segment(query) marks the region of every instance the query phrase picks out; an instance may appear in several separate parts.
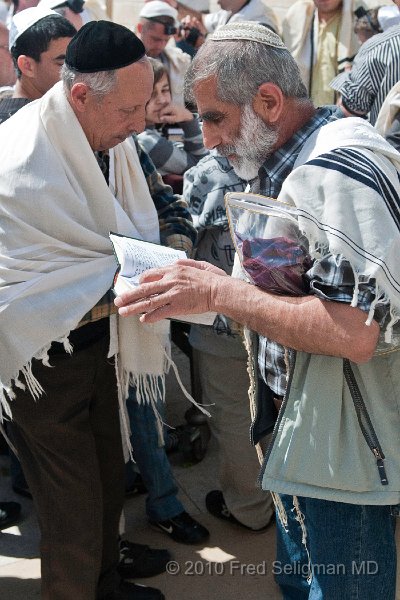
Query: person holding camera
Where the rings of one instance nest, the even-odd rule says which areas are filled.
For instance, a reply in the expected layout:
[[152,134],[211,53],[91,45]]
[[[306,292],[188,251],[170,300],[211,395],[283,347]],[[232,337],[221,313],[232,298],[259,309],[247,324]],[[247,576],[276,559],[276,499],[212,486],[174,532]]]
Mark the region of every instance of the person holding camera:
[[186,2],[179,2],[176,0],[165,0],[163,1],[177,10],[180,19],[183,20],[188,16],[197,19],[201,27],[194,25],[203,34],[212,33],[225,24],[243,21],[253,21],[264,25],[276,33],[279,33],[279,22],[277,16],[264,0],[218,0],[221,9],[204,15],[200,8],[196,10],[186,4]]
[[100,5],[96,0],[40,0],[38,6],[44,9],[50,9],[64,17],[75,27],[77,31],[85,24],[93,20],[109,20],[107,15]]
[[137,33],[145,47],[147,56],[158,59],[165,65],[168,72],[172,102],[180,106],[184,106],[183,93],[184,76],[188,68],[191,61],[191,56],[175,46],[174,42],[169,43],[174,35],[179,32],[178,12],[166,2],[159,0],[154,0],[145,3],[139,14],[139,21],[137,25]]

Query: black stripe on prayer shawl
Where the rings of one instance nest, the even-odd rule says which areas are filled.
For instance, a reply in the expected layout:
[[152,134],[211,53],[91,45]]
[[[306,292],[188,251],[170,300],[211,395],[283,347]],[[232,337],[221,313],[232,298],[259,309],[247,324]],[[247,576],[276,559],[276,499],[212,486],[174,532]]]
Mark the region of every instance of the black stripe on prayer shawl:
[[[345,149],[341,148],[320,156],[307,162],[305,166],[312,165],[335,170],[349,177],[366,185],[377,192],[383,199],[397,226],[400,230],[400,215],[398,202],[399,198],[391,183],[383,172],[369,159],[352,149]],[[341,231],[325,223],[318,221],[314,216],[303,209],[298,209],[298,214],[303,218],[314,223],[319,229],[339,238],[349,245],[359,256],[366,257],[374,264],[379,265],[393,288],[400,294],[400,284],[391,273],[387,265],[381,258],[377,257],[359,246],[350,238]],[[355,161],[358,168],[354,168]]]
[[[396,191],[390,181],[386,176],[368,156],[362,155],[354,149],[340,149],[336,151],[345,156],[348,155],[352,157],[352,161],[357,164],[359,168],[363,168],[363,165],[367,165],[366,170],[367,174],[372,171],[378,182],[380,189],[380,194],[386,202],[390,213],[398,229],[400,229],[400,214],[399,197]],[[397,172],[398,179],[400,174]]]
[[399,198],[397,193],[390,181],[374,162],[369,158],[353,149],[345,148],[341,148],[320,156],[306,163],[312,165],[319,166],[340,172],[376,191],[384,200],[391,215],[398,229],[400,230],[400,215]]

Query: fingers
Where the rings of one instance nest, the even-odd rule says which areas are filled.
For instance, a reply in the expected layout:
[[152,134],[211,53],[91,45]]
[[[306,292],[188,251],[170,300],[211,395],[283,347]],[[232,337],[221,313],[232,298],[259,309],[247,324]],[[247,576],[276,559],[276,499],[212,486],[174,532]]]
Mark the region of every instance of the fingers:
[[172,310],[170,305],[166,304],[152,311],[141,314],[140,321],[144,323],[153,323],[163,319],[169,318],[173,316],[177,313]]
[[[134,315],[142,315],[141,319],[143,322],[145,319],[142,317],[148,313],[150,314],[158,309],[162,308],[163,305],[155,301],[155,298],[147,298],[142,300],[127,304],[119,308],[118,311],[119,314],[124,317]],[[150,322],[147,319],[146,322]],[[160,306],[157,305],[160,304]]]
[[187,266],[195,268],[201,270],[207,271],[223,276],[227,276],[227,274],[221,269],[205,261],[196,260],[192,259],[180,259],[174,264],[182,266]]
[[[135,288],[130,291],[125,292],[118,296],[114,300],[114,304],[119,308],[131,303],[135,303],[135,307],[140,301],[146,301],[153,296],[155,296],[163,291],[160,287],[159,283],[160,279],[156,280],[157,281],[142,284]],[[138,310],[135,314],[142,311]]]
[[199,261],[192,259],[189,258],[185,259],[179,259],[175,264],[178,266],[187,266],[195,268],[202,270],[204,270],[204,266],[202,265],[206,264],[205,261]]

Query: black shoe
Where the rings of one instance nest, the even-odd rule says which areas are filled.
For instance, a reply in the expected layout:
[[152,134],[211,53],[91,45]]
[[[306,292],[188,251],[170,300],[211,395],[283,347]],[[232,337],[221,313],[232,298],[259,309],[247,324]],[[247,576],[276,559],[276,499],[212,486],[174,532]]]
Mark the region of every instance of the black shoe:
[[213,490],[206,495],[205,502],[208,512],[219,519],[238,525],[250,531],[259,532],[265,531],[273,521],[273,515],[269,522],[264,526],[258,529],[254,529],[245,525],[238,520],[236,518],[229,510],[224,500],[223,493],[219,490]]
[[167,550],[161,549],[153,549],[146,545],[137,544],[124,540],[120,540],[120,559],[118,567],[118,571],[121,578],[125,580],[130,579],[143,578],[155,576],[165,571],[168,563],[171,559],[171,555]]
[[101,600],[165,600],[165,597],[161,591],[155,588],[127,582],[122,582],[116,591],[102,598]]
[[21,496],[28,498],[32,500],[32,495],[28,487],[23,487],[15,485],[13,485],[12,488],[14,492],[15,493]]
[[158,530],[164,532],[175,541],[177,542],[189,544],[196,544],[201,543],[208,539],[209,535],[209,531],[203,526],[189,515],[187,512],[184,511],[173,518],[163,521],[150,521],[150,524]]
[[20,520],[21,506],[19,503],[13,502],[0,502],[0,530],[11,526],[15,524]]

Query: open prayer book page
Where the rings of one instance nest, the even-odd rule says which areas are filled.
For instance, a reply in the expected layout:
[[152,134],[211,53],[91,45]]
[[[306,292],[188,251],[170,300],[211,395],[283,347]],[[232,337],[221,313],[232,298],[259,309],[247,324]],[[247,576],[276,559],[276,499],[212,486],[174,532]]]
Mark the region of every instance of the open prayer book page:
[[[184,251],[137,239],[110,232],[109,236],[114,250],[119,267],[114,280],[114,291],[117,295],[130,290],[139,285],[139,281],[140,275],[149,269],[163,267],[173,264],[180,259],[188,258]],[[170,317],[175,320],[204,325],[212,325],[216,316],[215,312],[209,312],[202,314],[180,315]]]

